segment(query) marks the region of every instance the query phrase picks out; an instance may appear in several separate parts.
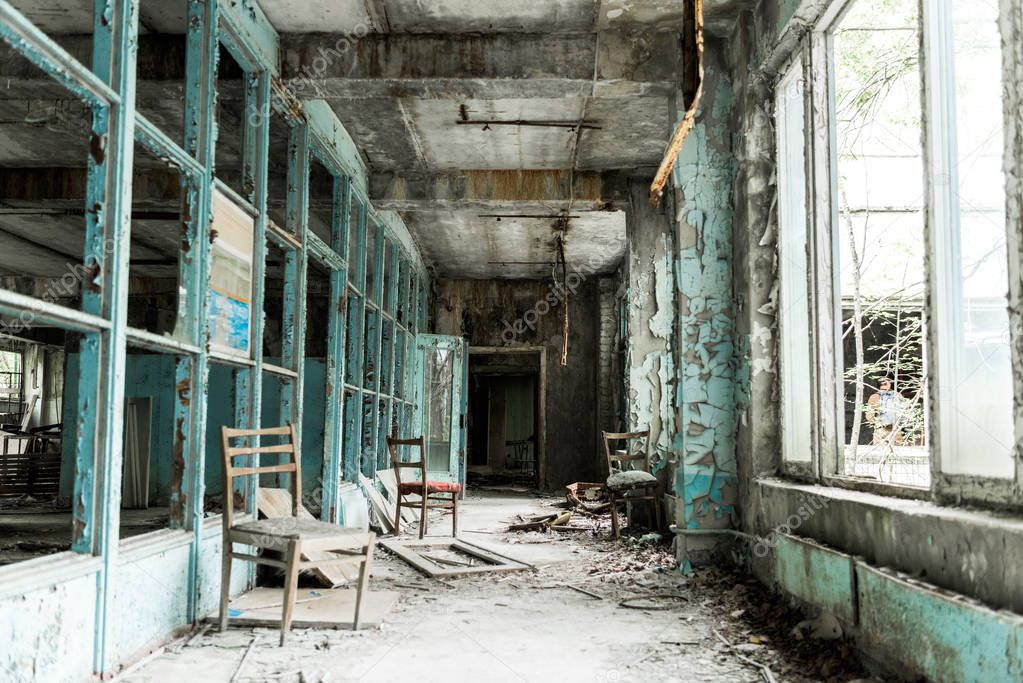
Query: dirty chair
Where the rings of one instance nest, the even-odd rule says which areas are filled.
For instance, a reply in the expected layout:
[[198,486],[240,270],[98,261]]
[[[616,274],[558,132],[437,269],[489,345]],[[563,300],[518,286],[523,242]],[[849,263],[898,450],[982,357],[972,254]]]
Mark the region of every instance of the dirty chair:
[[[452,536],[457,538],[458,524],[458,499],[462,489],[461,484],[450,482],[428,481],[426,467],[426,447],[425,436],[411,439],[398,439],[394,437],[387,437],[387,443],[398,489],[398,500],[396,501],[394,527],[396,536],[400,535],[401,525],[401,507],[419,508],[420,512],[419,539],[423,539],[428,529],[428,510],[432,508],[451,509],[453,526]],[[398,453],[398,447],[418,447],[420,455],[419,462],[401,462]],[[402,469],[418,469],[418,479],[403,482],[401,474]],[[405,498],[411,495],[419,495],[419,500],[409,500]]]
[[[283,646],[292,621],[299,573],[304,570],[330,565],[351,564],[353,556],[359,558],[360,570],[353,624],[353,630],[358,630],[363,599],[366,591],[375,541],[375,534],[341,527],[323,521],[298,517],[301,501],[301,470],[299,464],[299,440],[295,426],[289,426],[255,430],[222,428],[223,468],[223,491],[232,492],[235,478],[269,473],[286,473],[290,475],[292,516],[236,523],[234,517],[234,495],[224,495],[222,576],[219,621],[221,632],[227,628],[232,560],[236,559],[278,567],[286,572],[280,642]],[[287,463],[253,466],[234,466],[233,459],[258,454],[287,455]],[[230,446],[231,439],[252,437],[287,437],[286,443],[255,446]],[[327,551],[337,556],[315,561],[303,559],[303,554],[315,553]],[[234,552],[234,544],[256,547],[257,555]],[[265,556],[266,549],[282,553],[281,559]]]
[[[610,505],[613,535],[615,539],[620,538],[620,528],[617,515],[617,503],[622,500],[629,506],[636,502],[647,501],[653,506],[657,530],[661,529],[661,517],[660,504],[657,494],[658,481],[654,475],[649,472],[649,460],[648,453],[649,431],[617,433],[602,432],[609,472],[609,476],[606,483],[610,496]],[[628,447],[631,441],[641,442],[641,452],[630,451]],[[624,449],[612,450],[612,442],[623,441]],[[634,463],[642,462],[641,468],[633,468]]]

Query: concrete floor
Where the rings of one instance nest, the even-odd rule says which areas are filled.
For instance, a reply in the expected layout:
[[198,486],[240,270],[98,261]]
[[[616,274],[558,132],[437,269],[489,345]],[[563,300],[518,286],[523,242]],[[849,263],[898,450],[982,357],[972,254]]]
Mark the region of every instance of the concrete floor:
[[[616,544],[606,540],[606,531],[550,535],[502,532],[514,515],[544,512],[558,499],[488,494],[485,498],[470,496],[463,508],[462,537],[536,566],[536,571],[447,580],[443,583],[427,579],[393,556],[380,552],[372,573],[371,589],[401,591],[403,597],[380,629],[351,631],[314,630],[294,631],[286,648],[278,648],[276,630],[233,628],[224,633],[210,631],[170,646],[162,653],[119,677],[133,683],[188,680],[215,681],[513,681],[759,681],[763,676],[748,660],[769,662],[777,681],[833,680],[846,682],[858,678],[856,665],[847,663],[831,675],[809,677],[787,669],[788,653],[750,642],[750,629],[729,599],[744,600],[743,590],[756,590],[743,579],[699,583],[699,575],[684,578],[674,570],[671,549],[626,541]],[[667,593],[683,597],[660,603],[668,609],[629,609],[619,604],[624,598]],[[604,597],[600,600],[565,586],[573,584]],[[442,534],[450,520],[431,526],[431,533]],[[728,648],[723,641],[743,644],[739,651]],[[835,653],[835,642],[823,645]],[[805,661],[793,668],[806,671]]]

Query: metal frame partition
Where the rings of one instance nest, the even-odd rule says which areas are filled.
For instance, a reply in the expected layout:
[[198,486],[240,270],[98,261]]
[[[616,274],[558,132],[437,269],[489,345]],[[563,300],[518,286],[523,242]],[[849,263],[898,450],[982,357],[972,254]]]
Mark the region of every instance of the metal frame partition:
[[[162,558],[184,556],[184,567],[172,580],[187,580],[187,591],[171,586],[167,600],[185,599],[182,606],[149,613],[134,628],[141,644],[154,643],[202,615],[211,599],[208,575],[216,524],[205,512],[207,396],[211,363],[229,368],[234,399],[229,411],[235,427],[260,428],[265,378],[281,382],[280,422],[302,423],[304,353],[306,330],[306,288],[310,259],[330,274],[321,512],[323,520],[345,524],[341,489],[387,465],[383,438],[393,429],[407,432],[412,411],[411,374],[415,335],[426,328],[427,275],[416,247],[396,214],[376,211],[369,202],[367,172],[353,143],[325,102],[300,102],[278,81],[278,36],[255,1],[187,0],[184,138],[177,142],[135,109],[139,0],[96,1],[92,69],[80,63],[8,3],[0,0],[0,38],[92,110],[92,156],[87,162],[86,224],[80,310],[42,299],[0,289],[4,331],[36,321],[80,335],[74,451],[72,551],[45,558],[47,571],[16,565],[0,568],[0,602],[95,574],[95,593],[81,598],[96,602],[81,609],[94,620],[91,672],[109,674],[126,657],[116,621],[142,585],[126,585],[136,564],[141,572],[178,571]],[[119,532],[126,359],[130,348],[174,356],[175,409],[171,459],[170,527],[122,542]],[[181,174],[183,205],[178,277],[182,294],[174,336],[127,326],[134,144]],[[214,206],[224,196],[253,223],[247,347],[232,354],[211,346],[210,296]],[[240,192],[217,177],[217,69],[221,45],[244,70]],[[277,226],[269,219],[270,116],[282,116],[289,126],[285,226]],[[281,359],[274,364],[263,353],[269,244],[284,251]],[[308,229],[310,159],[320,162],[334,179],[329,244]],[[253,515],[257,482],[251,480],[237,490]],[[11,643],[11,657],[34,646],[26,640]],[[373,254],[366,254],[368,233],[373,235]],[[367,288],[367,269],[376,276]],[[60,618],[40,608],[43,618]]]

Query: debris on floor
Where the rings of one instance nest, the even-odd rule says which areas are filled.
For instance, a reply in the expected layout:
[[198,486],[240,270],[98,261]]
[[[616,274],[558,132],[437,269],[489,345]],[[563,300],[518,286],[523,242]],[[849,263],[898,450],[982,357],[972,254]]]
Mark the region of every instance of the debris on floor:
[[[796,640],[790,632],[807,618],[747,575],[733,571],[699,569],[684,576],[666,539],[654,534],[612,541],[605,526],[601,533],[508,532],[508,520],[550,516],[565,499],[480,495],[470,490],[464,509],[465,536],[486,531],[487,548],[500,555],[512,554],[528,567],[516,572],[470,572],[433,577],[388,551],[376,553],[370,583],[372,594],[400,596],[378,629],[361,631],[307,629],[296,624],[285,648],[276,648],[276,631],[240,628],[235,621],[225,634],[213,630],[193,635],[186,645],[174,646],[124,679],[133,683],[182,680],[201,670],[208,681],[387,681],[404,679],[414,670],[420,680],[491,680],[698,681],[805,683],[846,683],[869,678],[849,641]],[[427,538],[421,553],[433,558],[434,571],[467,569],[442,560],[476,563],[450,548],[449,537]],[[298,613],[311,593],[340,592],[317,588],[301,591]],[[278,619],[279,591],[273,590],[270,609]],[[402,538],[401,545],[419,542]]]
[[407,540],[396,538],[388,538],[378,541],[379,546],[403,560],[416,569],[432,578],[454,577],[470,574],[516,571],[531,569],[530,565],[511,558],[470,542],[458,539],[445,539],[429,538],[421,540]]
[[610,510],[610,502],[605,484],[599,483],[577,482],[566,486],[566,499],[572,508],[594,514],[602,514]]

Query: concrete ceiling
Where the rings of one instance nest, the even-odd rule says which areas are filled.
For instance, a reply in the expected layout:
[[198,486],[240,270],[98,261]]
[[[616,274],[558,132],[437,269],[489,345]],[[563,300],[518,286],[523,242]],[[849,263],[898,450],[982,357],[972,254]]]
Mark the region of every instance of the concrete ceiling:
[[[682,0],[258,0],[281,35],[283,83],[300,99],[325,98],[355,139],[370,169],[371,198],[379,208],[399,210],[437,273],[445,277],[549,278],[561,234],[569,266],[589,272],[613,272],[624,254],[628,176],[650,177],[674,124]],[[4,232],[0,268],[48,274],[68,263],[67,235],[82,231],[82,216],[59,213],[64,206],[81,208],[84,195],[78,184],[59,183],[68,173],[80,174],[87,158],[88,118],[53,82],[6,49],[0,58],[0,167],[25,169],[29,178],[56,178],[43,184],[23,182],[0,203],[0,227]],[[182,138],[185,0],[143,3],[140,14],[138,110],[175,139]],[[141,193],[146,184],[137,175],[136,272],[154,277],[174,274],[163,264],[173,257],[175,246],[177,197]],[[12,3],[80,59],[89,61],[94,0],[16,0]],[[230,120],[240,118],[237,76],[222,58],[217,174],[229,180],[236,174],[240,137]],[[724,27],[753,0],[706,0],[708,25]],[[276,212],[283,200],[271,190],[271,208]]]
[[416,228],[425,256],[434,266],[441,277],[480,279],[513,277],[550,278],[556,263],[557,241],[559,234],[564,236],[566,264],[586,276],[611,273],[624,255],[625,215],[623,211],[586,211],[573,214],[566,221],[551,216],[527,217],[523,215],[495,217],[491,214],[479,214],[469,210],[434,209],[415,212]]
[[284,81],[298,96],[325,99],[355,139],[375,177],[371,184],[373,198],[380,207],[398,209],[437,272],[444,277],[489,278],[548,278],[556,255],[558,215],[570,215],[565,252],[569,266],[609,273],[621,262],[625,241],[625,216],[619,184],[602,182],[601,172],[649,173],[659,162],[672,128],[682,0],[639,2],[616,0],[445,0],[343,1],[264,0],[263,7],[282,35]]

